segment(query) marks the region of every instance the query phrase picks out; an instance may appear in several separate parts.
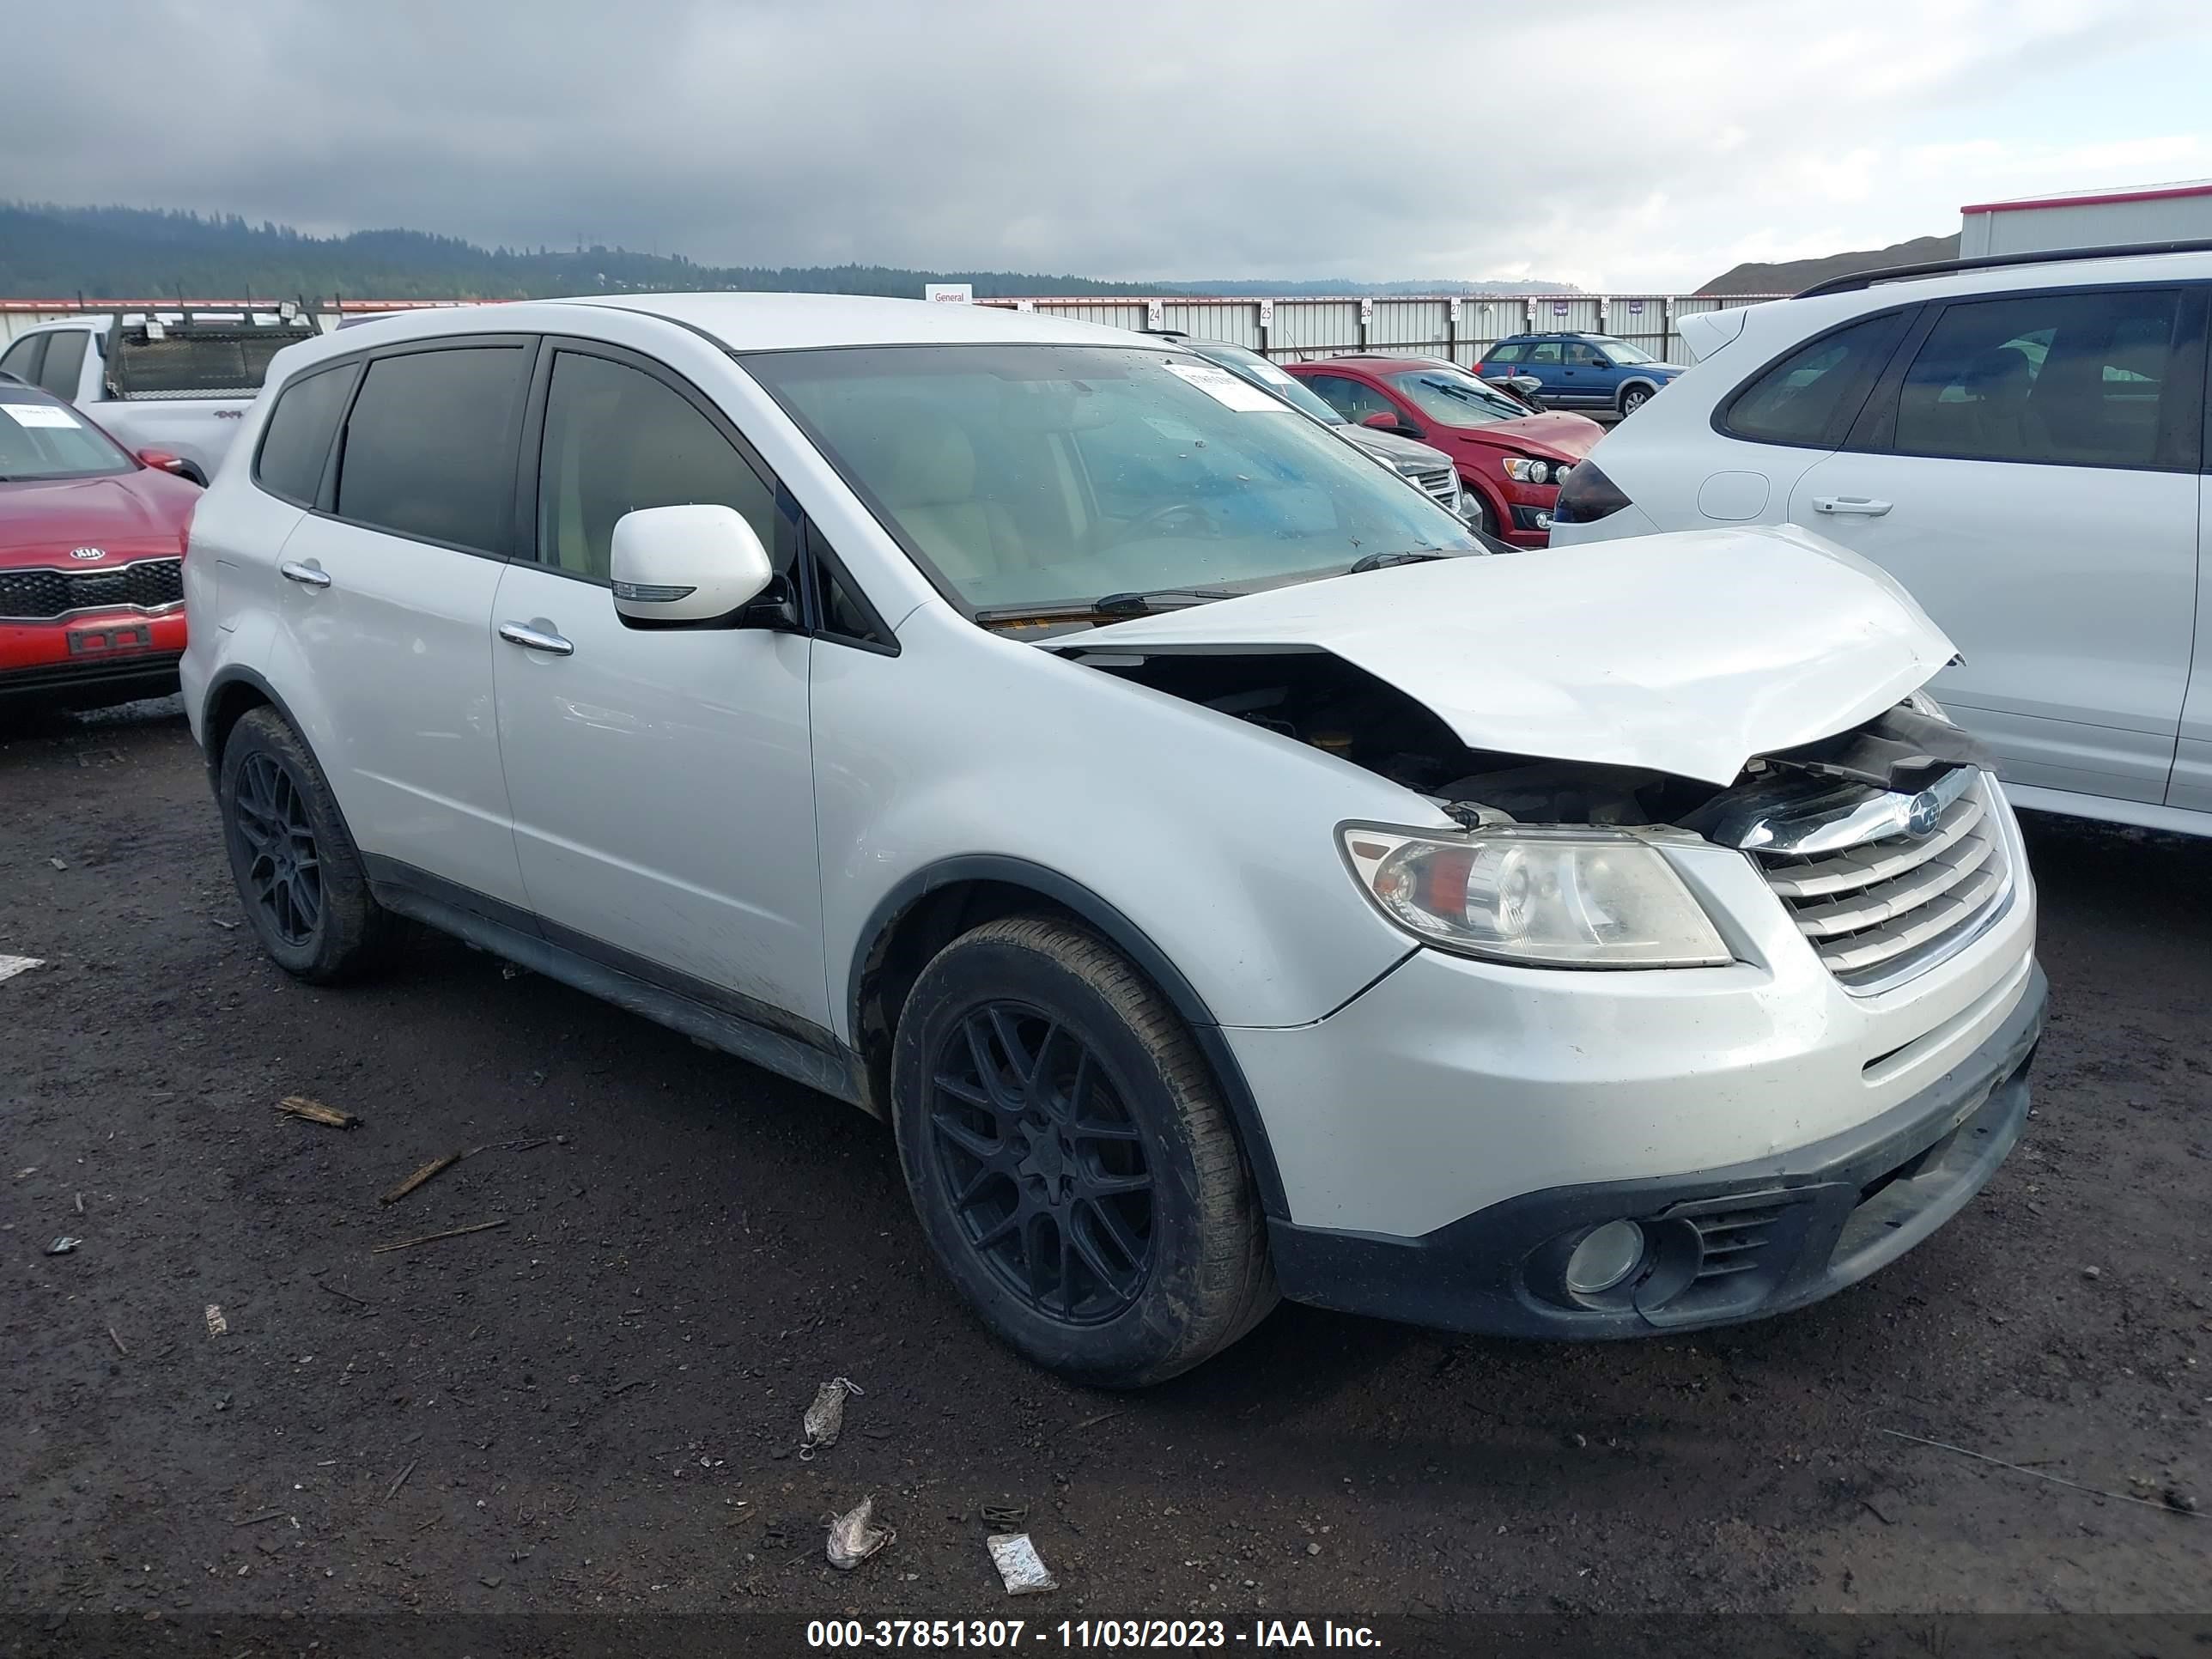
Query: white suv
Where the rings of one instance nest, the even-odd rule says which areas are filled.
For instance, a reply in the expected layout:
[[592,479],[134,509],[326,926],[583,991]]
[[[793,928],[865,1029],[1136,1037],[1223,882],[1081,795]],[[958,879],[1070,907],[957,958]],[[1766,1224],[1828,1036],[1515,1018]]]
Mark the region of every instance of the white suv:
[[1901,1254],[1966,1202],[2018,1137],[2045,993],[2033,957],[2033,897],[2012,816],[1968,739],[1917,694],[1953,648],[1893,582],[1799,532],[1734,531],[1551,557],[1488,557],[1455,517],[1270,396],[1171,343],[1085,325],[965,307],[833,298],[656,295],[416,315],[289,349],[195,519],[185,571],[194,627],[183,677],[247,915],[274,959],[307,980],[337,980],[371,961],[398,915],[425,921],[890,1120],[924,1235],[957,1285],[1006,1340],[1071,1376],[1124,1386],[1169,1376],[1231,1342],[1284,1296],[1467,1329],[1605,1337],[1736,1321],[1810,1302]]
[[1553,546],[1708,526],[1787,521],[1814,526],[1897,576],[1959,645],[1963,659],[1935,687],[1960,723],[1989,744],[2019,805],[2152,827],[2212,835],[2212,502],[2206,501],[2206,326],[2212,246],[2193,252],[2007,255],[1841,278],[1784,301],[1683,319],[1682,335],[1698,364],[1638,416],[1605,436],[1555,509]]

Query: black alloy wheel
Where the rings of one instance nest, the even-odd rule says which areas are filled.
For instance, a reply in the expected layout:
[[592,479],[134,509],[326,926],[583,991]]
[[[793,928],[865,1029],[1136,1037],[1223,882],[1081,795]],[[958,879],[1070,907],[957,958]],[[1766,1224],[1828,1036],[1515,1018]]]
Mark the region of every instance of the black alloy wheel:
[[323,912],[321,855],[302,791],[276,756],[258,751],[246,757],[238,774],[230,825],[244,855],[240,863],[246,898],[259,910],[266,929],[287,946],[304,947],[311,944]]
[[1074,1031],[1037,1008],[1002,1000],[970,1011],[945,1034],[931,1073],[928,1121],[934,1174],[970,1245],[1007,1287],[1045,1316],[1079,1326],[1115,1318],[1139,1300],[1152,1267],[1154,1183],[1139,1129],[1097,1055]]

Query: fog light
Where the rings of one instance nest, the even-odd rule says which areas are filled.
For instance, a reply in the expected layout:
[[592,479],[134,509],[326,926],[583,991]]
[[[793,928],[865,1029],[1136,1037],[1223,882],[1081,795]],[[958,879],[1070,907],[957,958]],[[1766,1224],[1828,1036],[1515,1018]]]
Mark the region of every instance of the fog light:
[[1597,1227],[1583,1237],[1570,1256],[1563,1276],[1567,1288],[1577,1296],[1594,1296],[1614,1288],[1630,1278],[1643,1262],[1646,1246],[1643,1228],[1634,1221],[1615,1220]]

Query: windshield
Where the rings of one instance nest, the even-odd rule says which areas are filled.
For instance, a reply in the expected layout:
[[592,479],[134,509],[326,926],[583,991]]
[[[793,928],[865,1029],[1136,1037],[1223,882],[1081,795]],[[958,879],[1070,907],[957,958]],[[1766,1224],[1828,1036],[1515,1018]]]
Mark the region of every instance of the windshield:
[[112,441],[61,403],[11,397],[0,386],[0,482],[51,480],[118,474],[133,471],[136,464]]
[[1300,381],[1257,352],[1226,343],[1201,342],[1192,343],[1188,349],[1274,393],[1297,409],[1327,425],[1341,426],[1351,424],[1344,416]]
[[1629,366],[1654,363],[1659,361],[1643,350],[1621,340],[1608,338],[1595,338],[1591,343],[1616,366]]
[[866,347],[760,355],[742,359],[941,588],[972,611],[1077,611],[1107,596],[1198,587],[1209,598],[1340,573],[1368,556],[1413,551],[1475,552],[1480,547],[1460,520],[1269,394],[1188,352],[1092,345]]
[[1458,427],[1474,427],[1528,416],[1528,407],[1463,370],[1443,368],[1391,375],[1391,384],[1411,400],[1428,416],[1443,423]]

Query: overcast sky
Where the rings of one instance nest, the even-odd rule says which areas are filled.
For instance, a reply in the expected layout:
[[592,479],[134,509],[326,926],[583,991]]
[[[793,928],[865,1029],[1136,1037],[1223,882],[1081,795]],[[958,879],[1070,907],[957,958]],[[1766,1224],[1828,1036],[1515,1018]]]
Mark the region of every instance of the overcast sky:
[[895,0],[256,0],[105,5],[96,36],[65,6],[22,7],[13,17],[0,197],[232,211],[324,232],[398,225],[520,246],[598,240],[727,264],[865,262],[1141,277],[1553,278],[1616,291],[1687,289],[1742,259],[1785,259],[1954,230],[1961,203],[2051,190],[2212,176],[2212,9],[2196,0],[1745,0],[1411,4],[1343,0],[1080,4]]

